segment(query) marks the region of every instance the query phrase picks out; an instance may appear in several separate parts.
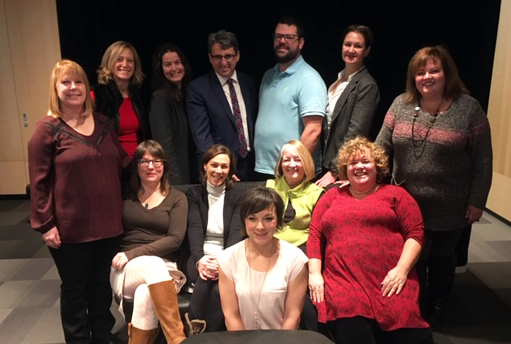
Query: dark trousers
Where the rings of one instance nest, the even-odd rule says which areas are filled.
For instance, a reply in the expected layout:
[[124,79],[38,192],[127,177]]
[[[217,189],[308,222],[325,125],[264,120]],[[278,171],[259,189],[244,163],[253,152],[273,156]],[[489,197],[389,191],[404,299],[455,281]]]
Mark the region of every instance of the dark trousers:
[[110,311],[110,307],[112,300],[112,292],[109,281],[111,261],[118,248],[118,238],[110,238],[85,243],[73,244],[62,244],[59,249],[48,248],[54,260],[61,280],[61,298],[60,303],[62,324],[66,343],[80,344],[99,343],[108,343],[110,339],[110,332],[114,324],[115,320]]
[[245,158],[241,158],[238,154],[236,157],[237,160],[236,165],[236,169],[235,173],[238,178],[242,181],[253,181],[254,179],[255,154],[252,149]]
[[206,331],[209,332],[221,331],[225,330],[225,322],[222,310],[218,285],[218,281],[210,280],[204,280],[198,276],[192,295],[189,306],[189,319],[199,319],[206,320]]
[[421,255],[417,264],[420,287],[421,311],[424,317],[429,311],[431,304],[438,300],[442,299],[446,300],[449,296],[452,286],[454,280],[456,264],[456,248],[460,238],[463,228],[459,228],[452,231],[441,232],[425,231],[425,244],[421,251]]
[[333,335],[336,344],[370,344],[383,343],[388,344],[425,344],[433,343],[432,337],[429,329],[420,328],[411,328],[399,329],[392,331],[382,331],[378,326],[375,320],[359,316],[351,318],[342,318],[328,323],[328,326]]

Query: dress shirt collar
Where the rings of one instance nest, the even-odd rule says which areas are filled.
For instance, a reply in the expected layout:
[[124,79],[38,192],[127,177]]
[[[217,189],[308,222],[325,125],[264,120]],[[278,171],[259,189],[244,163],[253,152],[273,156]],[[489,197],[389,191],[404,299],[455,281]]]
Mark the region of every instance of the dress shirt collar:
[[[353,73],[349,76],[348,77],[347,82],[349,83],[353,77],[365,68],[365,65],[363,65],[360,69]],[[342,71],[338,73],[338,79],[340,79],[344,76],[345,72],[345,69],[342,70]]]
[[229,79],[233,79],[235,83],[239,84],[237,77],[237,73],[236,70],[235,70],[232,76],[229,78],[224,78],[226,77],[221,76],[217,73],[215,71],[215,73],[217,76],[222,87],[225,86],[225,85]]

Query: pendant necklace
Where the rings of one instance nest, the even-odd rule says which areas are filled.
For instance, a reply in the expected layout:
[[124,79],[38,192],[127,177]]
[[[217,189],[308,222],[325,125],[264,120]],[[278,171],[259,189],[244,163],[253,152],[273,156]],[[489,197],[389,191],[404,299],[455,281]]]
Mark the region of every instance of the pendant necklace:
[[255,310],[254,311],[254,319],[253,323],[254,325],[254,329],[259,330],[261,329],[262,324],[259,313],[259,306],[262,293],[262,289],[263,289],[268,270],[269,270],[271,260],[273,255],[273,250],[275,241],[272,237],[272,244],[270,253],[270,257],[268,259],[268,263],[264,275],[257,299],[257,303],[255,302],[252,291],[252,283],[251,278],[253,269],[250,266],[250,245],[247,240],[248,255],[247,260],[250,268],[249,279],[250,297]]
[[422,139],[416,140],[415,135],[414,129],[416,120],[418,117],[420,109],[421,111],[420,102],[414,109],[415,111],[412,118],[412,141],[414,154],[416,158],[420,158],[424,152],[428,135],[439,114],[439,111],[444,99],[442,98],[434,114],[430,114],[430,118],[426,133]]

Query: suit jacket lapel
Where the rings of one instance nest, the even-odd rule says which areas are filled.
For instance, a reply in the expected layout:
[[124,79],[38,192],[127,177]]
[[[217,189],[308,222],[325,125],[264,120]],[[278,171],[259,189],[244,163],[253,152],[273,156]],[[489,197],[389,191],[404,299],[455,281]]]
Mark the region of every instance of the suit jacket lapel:
[[336,102],[332,116],[331,122],[335,122],[334,121],[338,116],[340,114],[341,110],[346,102],[350,93],[354,90],[358,83],[358,82],[362,76],[366,73],[367,73],[367,69],[364,67],[365,68],[355,75],[353,77],[341,95]]
[[235,121],[232,112],[232,110],[229,104],[223,89],[217,76],[214,71],[210,71],[210,81],[211,87],[223,110],[226,115],[235,126]]

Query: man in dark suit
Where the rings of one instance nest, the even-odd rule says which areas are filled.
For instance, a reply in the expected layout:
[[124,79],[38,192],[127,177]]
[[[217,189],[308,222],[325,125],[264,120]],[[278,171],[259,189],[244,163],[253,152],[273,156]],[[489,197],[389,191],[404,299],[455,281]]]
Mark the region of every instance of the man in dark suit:
[[240,58],[240,53],[236,36],[231,32],[221,30],[208,36],[209,59],[213,67],[212,71],[192,81],[188,87],[186,105],[192,135],[197,148],[197,152],[200,166],[204,152],[212,145],[218,143],[225,145],[233,151],[237,158],[236,177],[240,180],[246,181],[251,179],[254,167],[254,151],[253,147],[254,127],[257,111],[257,90],[253,79],[247,75],[236,71],[236,65]]

